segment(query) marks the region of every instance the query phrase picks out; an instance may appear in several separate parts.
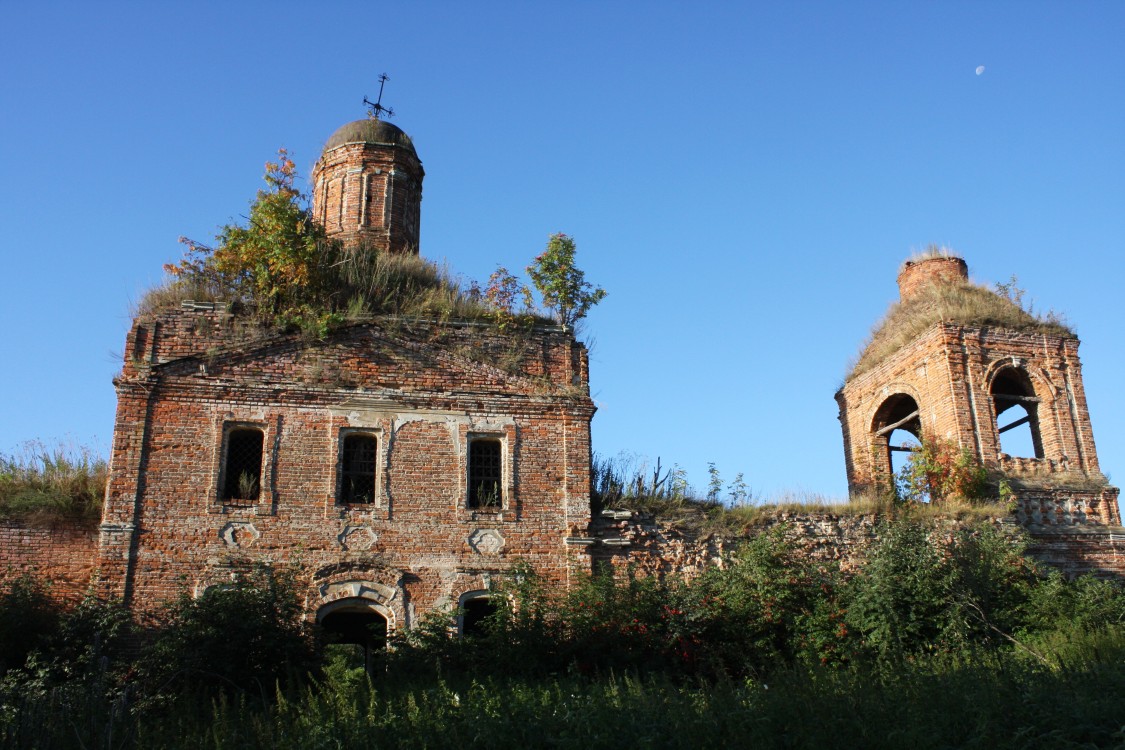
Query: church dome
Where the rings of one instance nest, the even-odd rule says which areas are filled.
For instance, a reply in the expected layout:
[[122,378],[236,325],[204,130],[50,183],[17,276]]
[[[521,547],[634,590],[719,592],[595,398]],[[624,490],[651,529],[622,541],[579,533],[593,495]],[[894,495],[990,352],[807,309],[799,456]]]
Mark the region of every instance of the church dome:
[[324,152],[349,143],[365,143],[375,145],[394,145],[399,146],[407,150],[417,158],[412,141],[400,128],[386,121],[369,118],[355,121],[343,125],[333,133],[325,144]]

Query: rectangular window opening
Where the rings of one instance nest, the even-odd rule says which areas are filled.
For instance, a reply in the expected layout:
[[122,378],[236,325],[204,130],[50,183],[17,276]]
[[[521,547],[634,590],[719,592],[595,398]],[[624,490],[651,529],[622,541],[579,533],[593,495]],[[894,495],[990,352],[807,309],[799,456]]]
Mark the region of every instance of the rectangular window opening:
[[497,439],[474,439],[469,444],[468,507],[473,508],[483,508],[500,509],[502,505],[502,454],[501,441]]
[[376,488],[377,438],[373,435],[361,433],[353,433],[345,435],[342,447],[340,488],[338,498],[339,504],[370,504],[375,502]]
[[259,428],[234,428],[228,432],[223,472],[224,481],[222,499],[228,501],[249,503],[257,501],[260,491],[263,445],[263,433]]

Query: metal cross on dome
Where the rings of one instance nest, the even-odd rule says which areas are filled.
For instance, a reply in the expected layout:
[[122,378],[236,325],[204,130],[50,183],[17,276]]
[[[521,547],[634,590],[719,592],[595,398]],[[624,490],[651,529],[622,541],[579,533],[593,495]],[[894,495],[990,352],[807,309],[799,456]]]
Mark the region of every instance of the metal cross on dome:
[[381,101],[384,85],[388,78],[387,74],[384,73],[379,76],[380,84],[379,95],[376,102],[371,103],[365,95],[363,103],[371,108],[370,116],[374,119],[379,119],[381,114],[384,113],[389,117],[394,117],[394,112],[392,108],[381,106]]

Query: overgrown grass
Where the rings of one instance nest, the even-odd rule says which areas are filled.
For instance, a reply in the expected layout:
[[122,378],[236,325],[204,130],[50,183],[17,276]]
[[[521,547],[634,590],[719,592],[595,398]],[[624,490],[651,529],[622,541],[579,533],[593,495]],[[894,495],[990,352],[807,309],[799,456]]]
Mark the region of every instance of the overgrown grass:
[[[1074,332],[1052,312],[1037,316],[1033,310],[1025,310],[1017,301],[982,286],[970,283],[930,285],[921,289],[911,299],[895,303],[880,322],[876,325],[846,377],[845,383],[875,367],[896,351],[938,322],[947,321],[972,326],[997,326],[1021,332],[1044,333],[1057,336],[1074,337]],[[1015,299],[1021,299],[1023,295],[1017,294]]]
[[1125,743],[1118,697],[1125,691],[1125,589],[1113,581],[1041,575],[1022,555],[1022,544],[984,525],[948,534],[914,521],[884,524],[863,568],[851,576],[808,558],[776,531],[760,535],[717,567],[692,580],[590,575],[562,593],[525,567],[495,584],[496,610],[479,633],[452,638],[449,613],[433,613],[395,636],[371,677],[342,657],[294,680],[276,662],[307,647],[297,616],[303,601],[293,579],[268,572],[169,606],[164,630],[139,654],[123,650],[121,607],[91,602],[31,629],[23,627],[49,600],[25,579],[0,584],[0,626],[35,638],[10,652],[7,674],[0,672],[0,748],[270,748],[621,747],[737,747],[1010,748],[1115,747]]
[[[464,681],[396,687],[328,682],[262,712],[226,700],[217,704],[211,723],[164,719],[142,725],[137,737],[152,747],[239,748],[337,747],[358,748],[620,748],[624,738],[631,747],[662,748],[736,747],[1015,748],[1109,747],[1125,741],[1115,698],[1125,689],[1125,667],[1087,649],[1092,660],[1082,668],[1051,671],[1034,668],[1014,658],[988,658],[967,663],[935,661],[898,670],[876,681],[867,673],[793,670],[768,683],[680,684],[657,678],[613,676],[594,682],[576,678]],[[1102,636],[1098,647],[1123,655],[1120,633]]]
[[1049,670],[1015,654],[985,655],[972,659],[932,658],[874,675],[864,670],[833,671],[799,668],[775,675],[769,682],[682,683],[661,678],[609,675],[595,681],[578,677],[451,679],[408,684],[383,675],[370,682],[361,675],[335,675],[307,688],[281,695],[267,707],[226,697],[204,706],[177,705],[160,715],[136,719],[79,691],[28,700],[0,730],[0,746],[15,748],[143,748],[233,750],[308,748],[571,748],[581,750],[627,746],[642,748],[756,747],[823,748],[976,748],[1025,750],[1090,747],[1120,747],[1125,741],[1118,702],[1125,689],[1125,639],[1120,630],[1095,633],[1075,648],[1066,665]]
[[[316,302],[325,310],[349,319],[372,315],[399,315],[409,317],[468,320],[486,320],[491,312],[471,290],[466,291],[448,269],[415,255],[386,253],[363,249],[345,250],[335,243],[324,241],[318,262],[328,282]],[[238,288],[193,274],[170,277],[162,284],[148,291],[135,306],[134,315],[151,314],[179,309],[183,300],[231,303],[237,307],[252,310],[251,299]]]
[[108,472],[107,461],[89,448],[61,444],[50,447],[36,440],[24,444],[17,454],[0,456],[0,518],[15,518],[39,524],[47,524],[66,519],[74,519],[93,522],[100,518]]

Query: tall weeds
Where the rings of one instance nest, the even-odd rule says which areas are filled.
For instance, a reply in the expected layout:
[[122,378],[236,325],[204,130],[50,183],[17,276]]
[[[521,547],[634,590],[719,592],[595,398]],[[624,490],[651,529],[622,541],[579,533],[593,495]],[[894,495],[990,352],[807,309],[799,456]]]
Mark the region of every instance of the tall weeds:
[[93,521],[100,518],[108,471],[106,460],[87,447],[60,444],[50,447],[39,441],[31,441],[24,444],[18,452],[11,455],[0,454],[0,517],[17,518],[37,523],[49,523],[67,519]]

